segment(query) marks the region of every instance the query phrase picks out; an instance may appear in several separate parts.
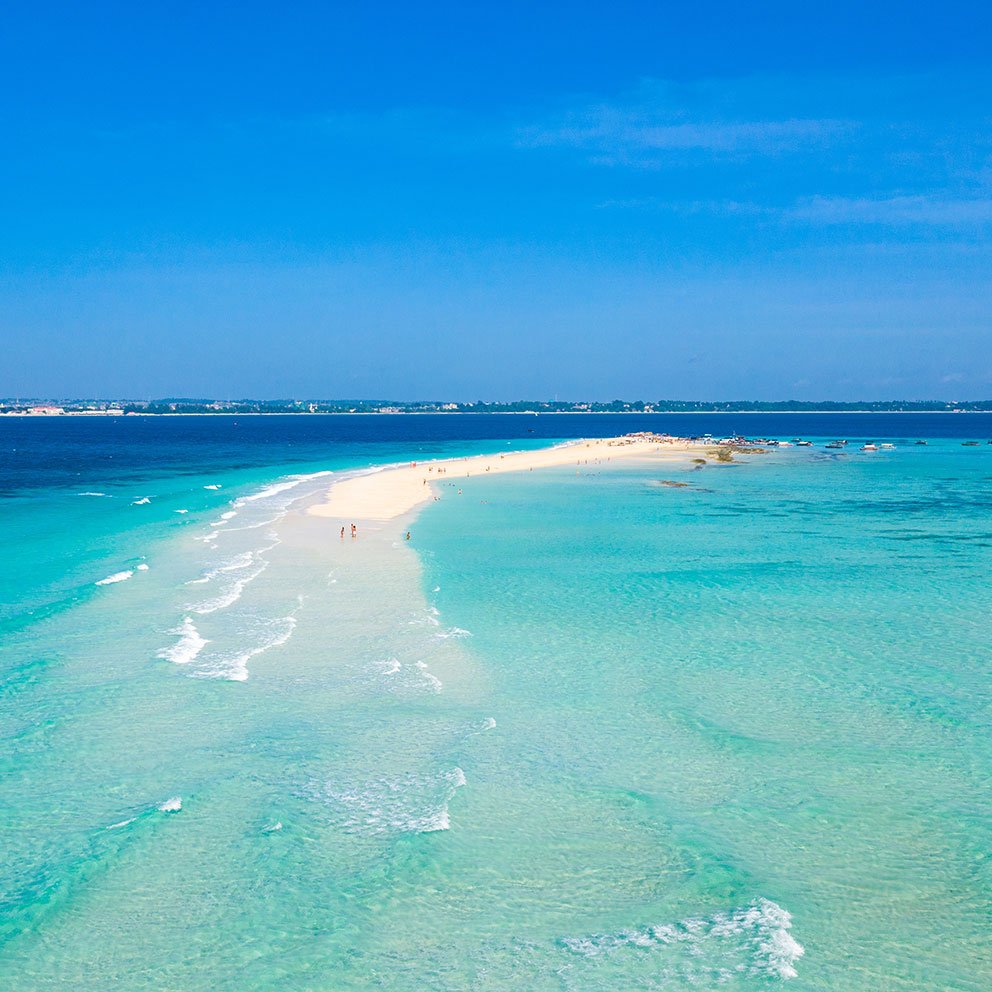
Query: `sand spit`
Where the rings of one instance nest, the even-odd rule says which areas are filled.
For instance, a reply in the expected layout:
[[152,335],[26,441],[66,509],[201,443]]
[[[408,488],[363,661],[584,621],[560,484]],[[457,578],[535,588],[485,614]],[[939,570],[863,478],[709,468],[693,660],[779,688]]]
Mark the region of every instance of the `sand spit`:
[[648,434],[638,434],[604,439],[580,440],[538,450],[510,452],[456,459],[414,462],[343,480],[333,485],[327,494],[326,502],[310,507],[309,514],[343,520],[390,521],[430,502],[438,495],[433,484],[489,474],[529,471],[555,467],[595,465],[601,466],[623,459],[639,458],[650,460],[686,461],[694,456],[698,457],[714,444]]

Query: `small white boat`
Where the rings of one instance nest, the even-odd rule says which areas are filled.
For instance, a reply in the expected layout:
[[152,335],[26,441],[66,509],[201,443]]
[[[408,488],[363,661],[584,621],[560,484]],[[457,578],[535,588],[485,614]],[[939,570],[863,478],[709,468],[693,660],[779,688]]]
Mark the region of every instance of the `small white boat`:
[[875,451],[879,450],[877,445],[871,443],[867,443],[861,447],[860,451]]

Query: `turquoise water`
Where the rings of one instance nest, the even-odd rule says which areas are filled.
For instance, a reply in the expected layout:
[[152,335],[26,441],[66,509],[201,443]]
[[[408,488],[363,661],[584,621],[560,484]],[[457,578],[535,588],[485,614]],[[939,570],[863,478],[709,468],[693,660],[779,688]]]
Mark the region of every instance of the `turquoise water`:
[[[329,484],[315,472],[412,457],[421,446],[410,440],[279,462],[180,474],[171,467],[97,488],[46,487],[7,501],[0,706],[0,980],[11,989],[355,990],[650,989],[983,989],[992,983],[989,639],[992,450],[947,439],[870,454],[792,448],[727,466],[616,465],[467,479],[414,520],[361,530],[358,542],[341,542],[333,526],[301,513]],[[446,440],[437,453],[515,448],[536,440]]]

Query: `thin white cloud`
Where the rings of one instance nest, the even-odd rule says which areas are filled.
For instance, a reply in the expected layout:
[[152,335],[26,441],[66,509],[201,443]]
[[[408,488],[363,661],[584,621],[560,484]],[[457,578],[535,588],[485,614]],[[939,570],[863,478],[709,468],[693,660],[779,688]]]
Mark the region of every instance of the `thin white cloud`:
[[635,90],[613,100],[590,103],[523,129],[518,133],[519,144],[529,148],[568,147],[584,151],[595,164],[656,168],[680,153],[702,153],[717,157],[772,155],[834,144],[839,137],[858,127],[850,121],[797,113],[795,103],[783,102],[768,85],[755,86],[749,82],[680,84],[659,80],[644,80]]
[[963,198],[933,197],[915,195],[882,198],[817,196],[801,202],[785,214],[790,219],[825,225],[866,224],[899,226],[914,225],[939,226],[966,226],[992,224],[992,198]]
[[803,119],[732,121],[665,121],[661,115],[610,107],[599,107],[575,114],[556,124],[524,129],[520,142],[529,147],[564,145],[582,148],[594,153],[598,161],[609,164],[636,164],[643,153],[701,150],[716,153],[775,153],[794,150],[813,144],[821,144],[852,128],[850,122],[828,119]]
[[897,227],[920,226],[957,228],[980,227],[992,224],[992,198],[952,196],[946,193],[929,196],[849,197],[815,196],[783,206],[736,200],[676,201],[659,197],[617,198],[600,202],[598,208],[666,212],[684,216],[709,215],[730,218],[762,219],[784,223],[820,226],[861,226]]
[[612,198],[601,202],[596,205],[598,209],[611,209],[668,212],[684,216],[704,215],[777,218],[781,212],[779,208],[763,205],[750,201],[722,200],[706,200],[678,201],[657,197],[636,197],[632,198]]

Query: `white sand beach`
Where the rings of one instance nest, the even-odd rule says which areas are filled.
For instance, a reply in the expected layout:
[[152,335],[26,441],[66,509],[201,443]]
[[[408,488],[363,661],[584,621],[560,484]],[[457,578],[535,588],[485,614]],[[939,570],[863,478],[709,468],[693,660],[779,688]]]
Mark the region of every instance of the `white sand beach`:
[[693,457],[702,457],[714,444],[646,435],[629,435],[615,438],[581,440],[536,450],[509,452],[463,458],[416,462],[394,466],[337,482],[328,491],[326,501],[311,507],[308,512],[315,516],[339,519],[344,523],[354,521],[390,521],[410,512],[438,496],[435,483],[489,474],[529,471],[574,465],[580,468],[596,465],[601,467],[615,462],[634,458],[684,463]]

